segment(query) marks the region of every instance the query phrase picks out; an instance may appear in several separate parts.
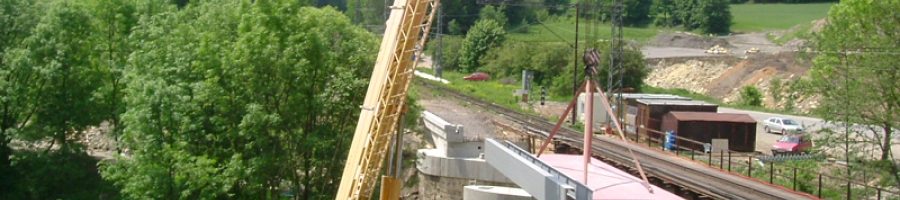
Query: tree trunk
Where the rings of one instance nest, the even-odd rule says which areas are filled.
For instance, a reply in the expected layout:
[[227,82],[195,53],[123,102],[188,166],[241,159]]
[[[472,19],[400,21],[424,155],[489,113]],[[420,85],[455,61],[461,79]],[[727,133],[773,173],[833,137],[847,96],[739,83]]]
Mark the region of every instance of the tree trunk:
[[2,130],[0,130],[0,187],[0,191],[11,192],[13,189],[14,180],[18,180],[17,179],[11,169],[9,157],[10,157],[12,151],[9,147],[9,144],[6,135],[6,130],[5,128]]
[[892,151],[891,153],[892,147],[891,149],[892,133],[892,129],[891,125],[888,123],[883,126],[884,134],[882,147],[882,151],[881,160],[885,161],[886,160],[890,160]]

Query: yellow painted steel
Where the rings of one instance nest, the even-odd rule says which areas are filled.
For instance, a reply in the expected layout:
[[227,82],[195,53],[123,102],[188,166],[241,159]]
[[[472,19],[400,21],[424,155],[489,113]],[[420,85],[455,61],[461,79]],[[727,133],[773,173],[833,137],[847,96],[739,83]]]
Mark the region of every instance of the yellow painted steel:
[[380,199],[387,200],[396,200],[400,198],[401,187],[402,185],[402,181],[403,180],[387,176],[383,176],[382,179],[381,188]]
[[[416,50],[416,45],[424,47],[434,14],[433,10],[437,7],[439,0],[395,0],[386,28],[365,99],[346,163],[336,199],[370,199],[381,170],[384,159],[389,152],[390,143],[396,135],[395,130],[398,119],[405,107],[408,88],[411,81],[416,62],[412,62],[412,57]],[[383,184],[382,187],[396,187],[399,196],[400,179],[395,179],[397,183]]]

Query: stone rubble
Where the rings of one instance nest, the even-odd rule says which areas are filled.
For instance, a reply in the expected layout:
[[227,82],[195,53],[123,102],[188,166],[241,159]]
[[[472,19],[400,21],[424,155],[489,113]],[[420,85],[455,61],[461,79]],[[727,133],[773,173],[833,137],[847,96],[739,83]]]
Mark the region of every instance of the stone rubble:
[[724,63],[713,63],[695,60],[689,60],[683,63],[678,63],[670,65],[662,61],[652,66],[652,70],[648,77],[645,79],[645,83],[651,86],[670,89],[675,88],[682,88],[692,92],[706,94],[707,92],[706,86],[727,70],[730,66]]

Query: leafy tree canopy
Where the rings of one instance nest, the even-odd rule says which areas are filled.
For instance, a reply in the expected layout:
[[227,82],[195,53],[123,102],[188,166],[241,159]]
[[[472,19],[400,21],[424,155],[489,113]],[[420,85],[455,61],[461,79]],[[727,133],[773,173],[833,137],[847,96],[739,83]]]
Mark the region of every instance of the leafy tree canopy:
[[[832,7],[825,27],[821,32],[814,35],[812,47],[817,53],[810,73],[809,94],[823,97],[815,112],[828,122],[859,123],[866,131],[875,133],[867,134],[848,132],[842,129],[828,134],[830,139],[815,144],[847,152],[852,157],[858,156],[870,159],[871,153],[861,152],[865,149],[876,147],[875,155],[882,160],[894,160],[891,154],[891,147],[896,141],[893,135],[900,124],[900,82],[897,81],[900,76],[900,60],[898,48],[900,44],[900,26],[897,22],[896,10],[900,8],[900,1],[896,0],[873,1],[869,0],[845,0]],[[856,137],[863,137],[864,142],[847,141],[843,139],[846,133]],[[862,143],[864,146],[850,146],[849,150],[843,147],[848,142],[856,144]],[[895,165],[891,170],[893,175],[897,177],[897,169]]]
[[502,26],[506,26],[509,24],[507,24],[509,20],[504,13],[505,10],[507,10],[505,6],[497,7],[490,5],[488,5],[481,9],[480,13],[479,14],[481,20],[493,20]]
[[465,72],[473,72],[477,70],[481,67],[480,58],[488,52],[488,50],[503,43],[506,37],[505,32],[500,24],[493,20],[488,19],[486,20],[480,20],[469,32],[464,40],[460,50],[459,64],[461,69]]
[[[637,47],[631,46],[625,46],[621,55],[621,63],[624,70],[622,76],[622,88],[634,88],[640,93],[643,81],[649,74],[650,70],[642,54]],[[554,78],[550,90],[555,94],[572,94],[575,88],[573,88],[574,70],[579,70],[577,82],[580,84],[584,80],[583,63],[580,63],[578,68],[573,67],[574,63],[570,62],[568,66],[563,68],[564,72]],[[597,80],[603,89],[605,90],[609,87],[608,83],[609,77],[609,62],[610,54],[606,47],[612,46],[607,42],[597,42],[591,45],[591,46],[597,49],[601,52],[601,63],[598,67],[598,73]]]
[[277,196],[283,191],[291,191],[300,199],[331,199],[339,181],[342,165],[362,99],[377,49],[373,35],[351,24],[348,18],[332,8],[319,9],[297,6],[296,1],[264,0],[252,3],[245,1],[213,0],[193,3],[178,12],[172,10],[145,18],[135,27],[129,39],[142,42],[136,44],[126,66],[126,101],[128,108],[122,118],[125,128],[122,142],[134,150],[134,157],[104,164],[102,171],[105,178],[113,181],[120,187],[124,196],[139,199],[164,199],[229,198],[262,199]]
[[648,8],[653,16],[656,24],[670,27],[682,25],[685,29],[690,30],[698,29],[704,33],[719,34],[725,34],[729,33],[733,17],[730,11],[730,3],[726,0],[654,0]]

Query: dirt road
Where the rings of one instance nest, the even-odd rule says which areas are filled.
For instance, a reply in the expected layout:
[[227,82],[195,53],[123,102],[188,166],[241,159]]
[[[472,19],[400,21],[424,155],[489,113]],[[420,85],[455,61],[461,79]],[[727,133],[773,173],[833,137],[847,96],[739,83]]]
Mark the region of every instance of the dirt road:
[[[760,49],[760,53],[772,53],[786,51],[794,51],[797,47],[782,47],[770,41],[766,36],[769,32],[731,35],[727,36],[703,36],[687,33],[677,33],[661,33],[656,38],[641,49],[645,57],[649,59],[654,58],[693,57],[720,56],[746,56],[745,51],[754,48]],[[704,52],[715,45],[719,45],[729,50],[730,54],[709,54]]]

